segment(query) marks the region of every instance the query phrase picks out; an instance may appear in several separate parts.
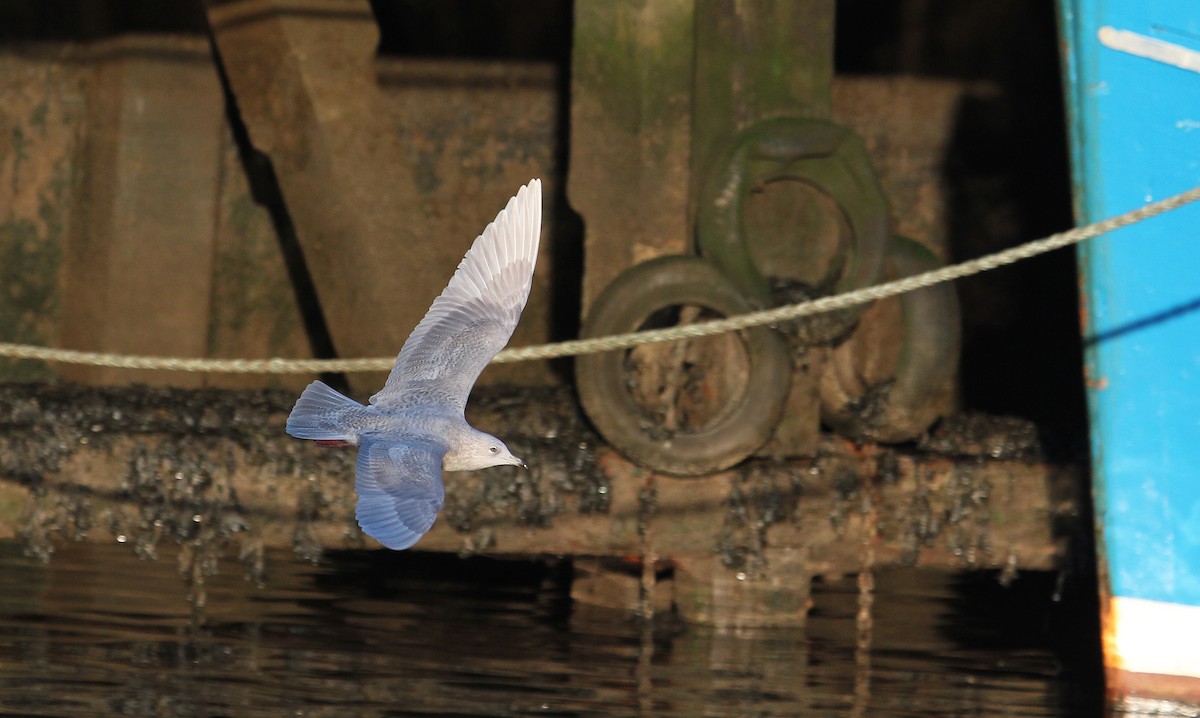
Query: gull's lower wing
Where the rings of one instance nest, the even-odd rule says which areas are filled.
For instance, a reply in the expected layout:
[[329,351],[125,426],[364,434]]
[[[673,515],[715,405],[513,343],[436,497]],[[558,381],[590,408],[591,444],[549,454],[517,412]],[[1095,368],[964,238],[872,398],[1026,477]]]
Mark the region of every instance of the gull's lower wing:
[[366,438],[361,444],[356,469],[356,489],[358,496],[356,519],[363,530],[386,547],[398,550],[408,549],[430,530],[443,503],[442,461],[446,448],[426,441],[396,441]]

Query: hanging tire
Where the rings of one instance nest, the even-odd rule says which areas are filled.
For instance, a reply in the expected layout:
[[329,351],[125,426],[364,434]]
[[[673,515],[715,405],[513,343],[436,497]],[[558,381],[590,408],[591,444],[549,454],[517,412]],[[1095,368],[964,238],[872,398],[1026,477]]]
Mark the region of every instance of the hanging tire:
[[[952,283],[944,283],[906,293],[889,300],[899,303],[899,321],[891,323],[892,336],[882,341],[877,334],[881,319],[865,314],[853,333],[833,351],[819,386],[822,421],[836,432],[855,440],[895,443],[915,439],[952,408],[960,352],[961,326],[957,299]],[[891,242],[884,271],[885,280],[894,280],[938,268],[941,264],[929,250],[911,239],[896,236]],[[900,347],[893,361],[879,358],[884,344]],[[879,364],[891,365],[881,371]]]
[[[744,226],[745,205],[751,191],[774,181],[793,180],[815,189],[830,199],[850,230],[845,245],[839,248],[832,275],[803,293],[804,298],[848,291],[875,284],[880,277],[890,236],[888,206],[863,141],[849,129],[824,121],[794,118],[778,118],[753,124],[738,133],[708,173],[699,200],[696,231],[699,254],[714,263],[758,309],[799,300],[800,295],[779,296],[771,284],[789,277],[768,277],[769,268],[755,265]],[[851,308],[800,320],[788,329],[804,344],[824,342],[846,335],[862,309]],[[812,242],[813,238],[799,233],[794,242]]]
[[[613,447],[638,464],[662,473],[690,476],[719,472],[744,460],[767,441],[779,420],[789,388],[792,366],[787,344],[775,330],[763,327],[710,338],[581,356],[575,360],[576,385],[583,408],[598,431]],[[674,256],[649,260],[622,273],[597,297],[581,330],[583,338],[633,332],[655,323],[677,324],[676,310],[725,317],[749,312],[752,306],[716,268],[698,257]],[[659,386],[675,403],[659,411],[647,409],[646,397]],[[723,366],[703,366],[738,353],[743,370],[735,372]],[[728,390],[729,375],[745,375],[741,391]],[[657,380],[659,370],[675,374],[675,382]]]

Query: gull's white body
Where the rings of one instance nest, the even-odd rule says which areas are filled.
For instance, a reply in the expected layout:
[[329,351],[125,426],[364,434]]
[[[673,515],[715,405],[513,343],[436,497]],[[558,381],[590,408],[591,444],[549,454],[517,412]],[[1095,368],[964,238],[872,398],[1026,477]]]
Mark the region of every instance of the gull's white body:
[[533,180],[521,190],[475,241],[449,283],[404,344],[384,387],[364,406],[318,381],[308,385],[289,416],[286,431],[296,438],[350,443],[359,447],[356,476],[358,499],[356,517],[363,530],[391,549],[405,549],[416,543],[432,526],[444,499],[441,471],[473,470],[502,465],[524,465],[499,439],[471,427],[463,417],[467,398],[481,371],[508,342],[528,298],[540,240],[541,208],[540,180]]

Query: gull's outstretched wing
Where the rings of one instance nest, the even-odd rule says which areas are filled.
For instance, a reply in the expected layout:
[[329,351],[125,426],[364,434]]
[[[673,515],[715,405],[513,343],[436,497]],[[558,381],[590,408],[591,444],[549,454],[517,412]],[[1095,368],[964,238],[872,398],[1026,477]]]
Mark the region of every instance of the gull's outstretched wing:
[[403,346],[384,387],[369,400],[372,405],[403,406],[433,401],[462,410],[477,378],[487,364],[507,344],[528,298],[540,240],[541,216],[541,181],[536,179],[520,189],[468,250],[452,279]]
[[430,442],[415,440],[368,439],[361,444],[357,462],[356,489],[358,496],[356,519],[363,530],[389,549],[401,550],[409,548],[430,530],[443,503],[442,462],[446,449]]

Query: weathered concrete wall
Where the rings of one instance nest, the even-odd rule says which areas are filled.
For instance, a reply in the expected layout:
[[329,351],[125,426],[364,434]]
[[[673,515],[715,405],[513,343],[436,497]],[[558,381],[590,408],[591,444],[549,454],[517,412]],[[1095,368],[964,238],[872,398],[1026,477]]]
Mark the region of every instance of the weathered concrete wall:
[[[206,356],[226,358],[310,357],[312,352],[294,288],[280,248],[280,241],[267,209],[255,200],[231,132],[227,126],[222,133],[220,160],[220,189],[213,246],[213,272],[207,334]],[[205,386],[232,388],[286,387],[297,391],[307,384],[309,377],[301,375],[264,376],[229,374],[210,374],[205,377]],[[159,378],[172,383],[173,379]]]
[[[393,355],[451,276],[469,245],[521,184],[536,176],[547,178],[545,213],[553,218],[555,183],[552,168],[554,105],[543,91],[553,76],[524,74],[526,91],[512,92],[503,72],[481,72],[479,62],[455,73],[448,63],[392,64],[381,74],[375,57],[379,34],[367,0],[307,3],[274,0],[212,4],[208,12],[221,60],[251,143],[271,160],[336,349],[344,357]],[[545,311],[532,313],[518,339],[546,336]],[[349,378],[354,392],[366,395],[382,383],[383,375],[357,375]],[[531,304],[545,306],[549,262],[542,260]],[[546,368],[525,366],[504,372],[509,379],[548,380]]]
[[[0,299],[0,339],[77,348],[160,354],[232,357],[309,356],[309,345],[268,213],[252,197],[228,129],[207,44],[198,38],[133,37],[86,46],[45,46],[2,55],[5,133],[0,149],[7,213],[0,238],[7,291]],[[417,263],[430,287],[394,278],[414,274],[410,264],[380,280],[379,306],[404,305],[411,318],[384,322],[373,308],[357,325],[389,334],[380,356],[392,353],[451,272],[469,242],[520,183],[535,175],[547,176],[546,245],[530,304],[512,344],[534,344],[550,339],[554,283],[575,284],[581,277],[555,277],[556,260],[558,81],[552,65],[382,60],[371,69],[383,129],[404,147],[406,182],[415,195],[404,216],[420,220],[423,251],[435,254]],[[622,269],[654,255],[689,250],[692,110],[691,4],[672,10],[656,6],[651,19],[581,9],[579,33],[614,31],[603,23],[627,23],[649,37],[629,36],[626,50],[576,57],[576,82],[597,85],[577,100],[573,196],[586,216],[591,294]],[[896,228],[944,254],[947,230],[940,164],[965,84],[911,79],[845,78],[833,82],[833,117],[863,134],[893,205]],[[34,379],[60,375],[92,381],[234,386],[301,385],[309,378],[187,377],[158,373],[56,368],[0,360],[0,378]],[[491,368],[483,380],[536,384],[554,381],[541,363]],[[401,240],[371,224],[371,243],[395,245]],[[604,89],[624,68],[630,89]],[[679,60],[680,66],[641,60],[639,53]],[[169,92],[185,89],[188,102],[173,101]],[[637,79],[641,66],[655,66],[655,75]]]
[[[175,356],[269,357],[310,355],[308,342],[268,213],[253,200],[226,122],[225,107],[206,41],[198,38],[130,36],[92,44],[28,47],[0,56],[0,77],[4,77],[5,138],[17,139],[11,146],[0,146],[0,158],[11,180],[2,184],[12,210],[4,240],[6,287],[30,287],[0,298],[0,339],[66,348]],[[306,378],[208,377],[0,361],[0,377],[11,380],[47,379],[57,376],[97,383],[143,382],[182,385],[302,385]]]
[[[79,191],[66,258],[61,341],[65,346],[135,354],[173,353],[184,356],[204,355],[210,302],[223,116],[221,90],[202,39],[124,37],[90,46],[85,59],[89,73],[83,147],[79,160]],[[60,368],[61,377],[103,384],[154,380],[154,374],[118,369],[73,366]],[[179,386],[201,386],[204,377],[195,374],[171,378]]]
[[[79,152],[84,122],[86,74],[59,49],[49,49],[30,56],[0,54],[0,176],[0,288],[0,339],[41,345],[57,343],[62,315],[62,272],[75,199]],[[0,378],[25,381],[49,379],[53,372],[45,364],[0,359]]]
[[[94,44],[32,47],[1,55],[0,206],[8,208],[0,226],[0,275],[7,290],[0,297],[0,340],[77,349],[153,355],[258,358],[311,356],[311,345],[270,213],[254,197],[232,134],[209,45],[202,37],[128,36]],[[368,81],[376,88],[379,131],[405,147],[406,200],[400,187],[376,183],[367,202],[352,213],[365,221],[357,241],[405,259],[398,266],[374,264],[378,281],[346,275],[349,283],[320,297],[326,311],[350,295],[366,303],[351,329],[379,346],[337,345],[344,356],[393,355],[450,275],[472,241],[521,184],[538,175],[545,179],[543,254],[528,308],[512,342],[516,345],[548,342],[555,310],[550,299],[555,267],[557,77],[550,64],[380,61],[372,67],[367,54]],[[195,375],[57,366],[0,360],[0,380],[45,380],[56,376],[97,384],[147,383],[181,386],[302,387],[312,376]],[[538,384],[558,381],[542,362],[491,368],[481,381]],[[388,207],[412,228],[407,240],[369,217]],[[327,139],[360,132],[343,117],[324,131]],[[322,196],[345,198],[336,183],[326,181],[313,191]],[[359,376],[355,387],[368,394],[383,378]],[[293,195],[288,206],[314,212],[310,197]],[[337,269],[313,254],[309,268],[317,274]],[[405,318],[388,320],[387,308],[402,307]],[[358,164],[341,174],[362,183]],[[350,246],[331,247],[333,254],[354,254]],[[325,313],[334,329],[342,320]]]

